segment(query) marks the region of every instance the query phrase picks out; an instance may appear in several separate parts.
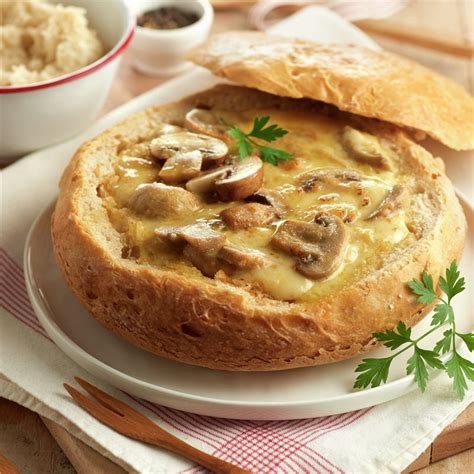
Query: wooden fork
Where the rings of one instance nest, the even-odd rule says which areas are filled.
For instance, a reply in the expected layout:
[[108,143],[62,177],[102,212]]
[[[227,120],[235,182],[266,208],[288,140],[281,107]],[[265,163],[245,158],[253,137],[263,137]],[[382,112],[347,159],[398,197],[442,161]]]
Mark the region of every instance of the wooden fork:
[[148,418],[128,405],[118,400],[82,379],[75,377],[80,386],[100,403],[95,402],[72,387],[65,383],[64,386],[74,400],[84,409],[100,421],[116,431],[128,437],[148,443],[178,454],[218,474],[250,474],[250,472],[197,449],[169,433],[154,423]]

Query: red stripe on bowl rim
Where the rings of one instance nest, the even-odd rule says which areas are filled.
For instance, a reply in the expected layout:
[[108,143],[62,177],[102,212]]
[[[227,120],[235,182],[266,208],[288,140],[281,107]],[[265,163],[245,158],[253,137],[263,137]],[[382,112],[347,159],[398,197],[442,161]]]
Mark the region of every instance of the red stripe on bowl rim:
[[72,72],[47,81],[19,86],[0,86],[0,94],[6,94],[22,92],[27,92],[47,88],[73,81],[90,74],[95,71],[103,67],[117,57],[124,51],[131,41],[136,31],[136,16],[129,11],[128,14],[128,24],[124,34],[119,41],[108,53],[89,65]]

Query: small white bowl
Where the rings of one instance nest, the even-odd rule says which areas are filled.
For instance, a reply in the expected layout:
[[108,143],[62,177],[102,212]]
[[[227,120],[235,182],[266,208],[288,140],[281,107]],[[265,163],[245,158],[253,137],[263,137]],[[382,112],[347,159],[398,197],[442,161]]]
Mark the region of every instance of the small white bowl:
[[5,164],[27,153],[62,141],[73,136],[91,124],[102,108],[109,91],[123,52],[132,39],[135,29],[136,21],[125,0],[103,1],[91,0],[61,0],[60,3],[86,8],[89,24],[98,34],[108,52],[97,61],[76,71],[47,81],[20,86],[0,86],[0,106],[1,116],[0,139],[0,163]]
[[188,52],[201,44],[207,39],[213,22],[214,14],[212,6],[208,0],[182,0],[178,2],[171,0],[134,0],[133,7],[137,16],[147,11],[166,6],[176,6],[182,10],[194,12],[199,16],[199,20],[189,26],[166,30],[160,30],[137,26],[136,35],[132,43],[133,55],[133,64],[136,69],[145,74],[153,76],[171,76],[182,72],[192,65],[185,59]]

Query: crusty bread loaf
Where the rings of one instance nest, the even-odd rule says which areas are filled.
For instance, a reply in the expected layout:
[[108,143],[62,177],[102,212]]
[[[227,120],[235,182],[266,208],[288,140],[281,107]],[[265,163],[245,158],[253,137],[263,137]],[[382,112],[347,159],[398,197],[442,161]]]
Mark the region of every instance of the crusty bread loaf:
[[358,46],[317,44],[313,42],[269,35],[258,32],[243,32],[237,31],[214,35],[209,42],[193,53],[190,58],[194,62],[209,69],[215,74],[240,84],[276,95],[297,98],[309,98],[334,105],[341,110],[362,116],[374,118],[423,132],[453,149],[462,150],[474,148],[474,99],[458,84],[410,60],[385,51],[374,51]]
[[[288,99],[242,87],[220,86],[177,103],[154,107],[136,114],[83,145],[77,152],[63,175],[59,196],[52,222],[52,235],[57,261],[67,281],[80,301],[101,324],[129,342],[161,356],[187,363],[225,370],[276,370],[328,363],[351,357],[374,347],[373,332],[393,328],[401,320],[411,327],[431,308],[418,304],[405,283],[426,271],[433,275],[435,284],[450,261],[461,257],[465,234],[465,219],[451,183],[445,175],[443,161],[434,158],[401,130],[390,125],[340,112],[308,100]],[[289,110],[319,110],[323,113],[334,114],[351,124],[357,123],[388,141],[401,159],[397,165],[403,172],[417,177],[416,182],[410,189],[410,209],[414,216],[416,242],[385,259],[381,268],[374,268],[347,286],[308,302],[281,301],[251,288],[204,276],[198,272],[186,274],[140,263],[123,254],[123,235],[112,226],[100,189],[104,181],[114,175],[119,151],[124,143],[134,143],[153,132],[161,122],[182,124],[185,113],[197,106],[209,108],[240,110],[274,107]]]

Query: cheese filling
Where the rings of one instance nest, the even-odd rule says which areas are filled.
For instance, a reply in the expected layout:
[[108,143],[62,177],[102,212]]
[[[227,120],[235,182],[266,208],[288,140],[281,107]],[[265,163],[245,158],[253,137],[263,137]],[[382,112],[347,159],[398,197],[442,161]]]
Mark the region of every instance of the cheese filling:
[[[269,224],[241,229],[232,229],[222,219],[220,213],[224,210],[244,203],[244,201],[224,202],[217,199],[201,199],[201,205],[178,210],[171,216],[158,217],[135,214],[130,204],[133,195],[140,186],[161,181],[159,174],[161,166],[152,156],[150,149],[151,137],[143,142],[125,147],[120,152],[114,175],[102,185],[102,195],[112,224],[124,239],[124,257],[165,270],[170,270],[191,277],[202,273],[179,248],[174,248],[155,235],[158,229],[202,223],[224,236],[228,244],[253,252],[265,259],[265,265],[252,268],[235,268],[230,272],[223,268],[215,274],[214,279],[220,279],[260,291],[276,299],[292,301],[308,301],[352,283],[377,268],[395,251],[401,251],[412,243],[416,237],[409,231],[409,207],[405,205],[395,206],[387,212],[378,211],[397,186],[410,189],[413,179],[401,170],[400,159],[390,145],[377,137],[369,137],[384,154],[384,166],[377,166],[372,159],[365,159],[350,153],[344,140],[347,127],[341,120],[316,113],[258,109],[238,113],[215,110],[214,115],[245,130],[251,130],[255,117],[269,115],[272,122],[288,130],[288,134],[276,142],[278,147],[293,154],[296,159],[276,165],[263,163],[263,188],[278,192],[286,204],[285,214],[277,216]],[[347,242],[336,270],[322,278],[313,278],[298,270],[296,257],[271,244],[275,234],[284,223],[290,221],[312,223],[321,215],[337,215],[344,223]],[[316,171],[322,173],[335,169],[355,172],[359,178],[355,180],[321,179],[311,190],[304,187],[305,178]],[[228,139],[229,156],[235,161],[237,152]]]

